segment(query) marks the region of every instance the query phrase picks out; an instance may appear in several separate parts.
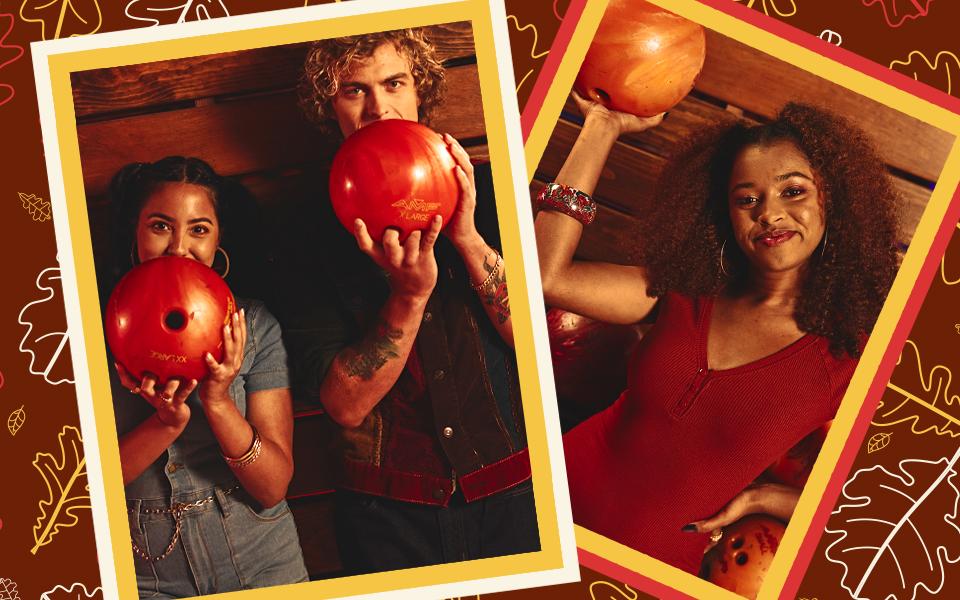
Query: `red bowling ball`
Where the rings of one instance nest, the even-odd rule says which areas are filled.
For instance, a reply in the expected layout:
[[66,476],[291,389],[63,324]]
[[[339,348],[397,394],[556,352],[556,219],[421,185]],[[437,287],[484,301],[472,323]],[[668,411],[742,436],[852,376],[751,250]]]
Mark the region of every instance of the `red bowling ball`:
[[336,217],[352,233],[355,219],[363,219],[372,238],[379,243],[387,227],[400,230],[400,239],[404,240],[412,231],[426,229],[434,215],[441,214],[444,226],[448,223],[456,207],[460,189],[455,173],[456,162],[441,137],[429,128],[418,123],[399,119],[391,119],[372,123],[356,131],[344,142],[334,158],[330,178],[330,197]]
[[583,62],[574,86],[578,93],[614,110],[647,117],[669,110],[691,91],[704,63],[706,50],[704,29],[699,25],[642,0],[611,0]]
[[166,256],[144,262],[127,273],[115,287],[108,302],[105,321],[107,341],[115,359],[136,377],[141,379],[147,372],[156,375],[161,383],[173,378],[202,380],[209,371],[204,359],[205,352],[210,352],[219,362],[223,357],[223,329],[236,309],[236,302],[228,286],[214,270],[194,260],[182,257]]

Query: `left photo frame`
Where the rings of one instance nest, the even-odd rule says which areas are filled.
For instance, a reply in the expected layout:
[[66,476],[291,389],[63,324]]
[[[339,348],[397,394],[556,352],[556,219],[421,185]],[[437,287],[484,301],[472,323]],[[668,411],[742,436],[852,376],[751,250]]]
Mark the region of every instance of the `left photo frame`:
[[[574,581],[579,578],[556,410],[536,258],[521,245],[521,231],[533,231],[503,0],[334,4],[33,44],[33,57],[104,597],[227,595],[218,597],[458,596]],[[207,358],[203,376],[154,376],[150,368],[125,365],[108,343],[108,300],[125,274],[166,254],[193,258],[222,275],[245,313],[228,318],[219,355]],[[427,242],[434,222],[421,218],[422,235],[359,226],[332,207],[331,165],[345,138],[380,120],[420,121],[444,136],[429,140],[449,154],[459,202],[434,245]],[[326,45],[343,54],[323,64],[319,41],[345,37],[374,40],[369,48]],[[377,179],[369,156],[347,163],[362,172],[346,188]],[[428,61],[397,32],[410,27],[433,48]],[[445,94],[435,94],[423,85],[426,60],[445,82]],[[416,220],[434,207],[418,197],[398,208]],[[399,145],[393,133],[374,141],[386,151]],[[283,563],[276,578],[263,567],[267,556]],[[362,385],[382,386],[371,396]],[[184,327],[164,320],[166,331]]]

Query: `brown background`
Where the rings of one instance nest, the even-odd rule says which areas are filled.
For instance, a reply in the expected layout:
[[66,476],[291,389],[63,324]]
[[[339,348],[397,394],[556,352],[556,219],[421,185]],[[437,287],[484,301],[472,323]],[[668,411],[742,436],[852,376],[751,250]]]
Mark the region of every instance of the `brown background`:
[[[56,271],[46,272],[41,284],[50,283],[52,292],[40,289],[35,282],[42,270],[57,266],[53,230],[43,203],[49,200],[29,51],[30,41],[146,26],[125,16],[120,2],[73,1],[90,24],[69,18],[58,33],[55,25],[61,1],[38,13],[39,0],[0,0],[0,130],[3,134],[2,171],[0,182],[4,292],[0,301],[0,421],[22,407],[27,418],[15,436],[0,427],[0,454],[3,458],[5,493],[0,496],[0,577],[2,585],[16,584],[21,598],[34,598],[56,586],[80,582],[91,591],[99,584],[90,511],[78,511],[78,524],[60,532],[34,555],[29,552],[35,543],[31,529],[38,518],[43,481],[31,464],[37,453],[57,451],[57,436],[65,426],[78,426],[74,389],[68,382],[52,386],[42,376],[30,374],[31,356],[18,348],[28,329],[16,319],[26,303],[53,297],[31,307],[23,317],[34,325],[25,347],[31,347],[38,336],[66,329]],[[960,3],[937,0],[927,3],[929,14],[892,28],[886,21],[879,1],[868,7],[857,1],[813,0],[750,0],[741,3],[816,36],[828,28],[843,36],[842,47],[887,67],[893,60],[905,60],[912,50],[923,51],[931,61],[941,50],[960,55],[955,25],[960,17]],[[538,51],[548,47],[568,2],[527,2],[507,0],[507,12],[518,17],[509,23],[517,83],[543,62],[521,51],[534,48],[530,23],[539,28]],[[924,305],[919,319],[930,319],[938,333],[924,347],[926,360],[943,363],[955,355],[953,305],[947,298],[937,305]],[[933,458],[950,450],[948,440],[933,441],[932,436],[898,435],[895,429],[890,445],[869,457],[894,466],[900,459],[925,453]],[[839,598],[849,597],[840,587],[840,568],[826,561],[820,548],[798,597]],[[244,13],[301,6],[298,0],[198,2],[212,16]],[[957,72],[946,59],[938,68],[917,69],[916,78],[934,88],[960,98]],[[62,354],[54,361],[56,346],[48,347],[52,337],[40,341],[41,352],[33,370],[48,370],[51,382],[70,376],[69,354]],[[512,597],[591,598],[589,586],[585,583],[502,595]],[[948,598],[960,579],[950,566],[943,594]],[[519,90],[521,108],[537,73],[532,74]],[[732,0],[716,6],[736,14],[742,8]],[[911,7],[909,1],[883,0],[886,6]],[[946,73],[952,73],[955,86],[948,90]],[[21,193],[35,205],[25,209]],[[603,578],[584,569],[584,577]],[[191,20],[202,16],[195,10],[187,16]],[[860,461],[869,460],[865,444]]]

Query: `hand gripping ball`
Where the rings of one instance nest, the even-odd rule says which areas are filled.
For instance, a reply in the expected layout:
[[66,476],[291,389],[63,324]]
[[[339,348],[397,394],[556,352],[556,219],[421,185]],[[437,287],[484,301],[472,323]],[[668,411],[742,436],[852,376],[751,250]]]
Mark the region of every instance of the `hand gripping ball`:
[[344,227],[353,232],[355,218],[363,219],[373,240],[379,242],[387,228],[399,229],[401,242],[413,231],[427,229],[434,215],[441,214],[444,227],[453,215],[461,191],[455,173],[456,163],[442,138],[429,128],[418,123],[399,119],[390,119],[371,123],[352,134],[341,146],[334,158],[330,176],[330,195],[334,212]]
[[136,377],[141,379],[147,372],[156,375],[160,384],[172,378],[203,380],[209,370],[204,360],[205,353],[210,352],[219,362],[223,357],[223,329],[236,309],[236,302],[228,286],[214,270],[195,260],[181,257],[167,256],[146,261],[129,271],[115,287],[108,302],[105,320],[107,341],[115,359]]
[[723,536],[717,545],[708,552],[704,558],[708,579],[717,585],[747,598],[755,598],[773,559],[786,528],[780,521],[766,515],[750,515],[724,528]]
[[577,92],[613,110],[648,117],[667,111],[681,101],[691,90],[704,64],[706,48],[703,27],[642,0],[611,0],[583,62],[575,84]]

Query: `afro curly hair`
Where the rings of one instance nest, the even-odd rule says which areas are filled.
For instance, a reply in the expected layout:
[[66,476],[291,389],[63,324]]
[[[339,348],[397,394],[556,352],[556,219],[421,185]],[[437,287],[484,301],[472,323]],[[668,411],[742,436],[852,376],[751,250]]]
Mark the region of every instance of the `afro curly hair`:
[[[646,268],[650,283],[648,294],[658,297],[671,290],[690,296],[714,295],[724,286],[744,288],[749,282],[748,262],[736,243],[723,243],[733,237],[727,198],[728,181],[736,158],[745,147],[787,141],[793,143],[808,159],[825,200],[826,229],[823,241],[811,258],[794,315],[800,330],[828,338],[832,353],[859,356],[862,343],[872,329],[899,265],[896,244],[900,200],[877,150],[862,130],[837,114],[809,105],[789,102],[772,122],[756,125],[731,118],[690,138],[675,153],[658,179],[656,201],[639,227],[638,238],[643,243],[632,251],[637,261]],[[724,268],[719,268],[722,249]]]

